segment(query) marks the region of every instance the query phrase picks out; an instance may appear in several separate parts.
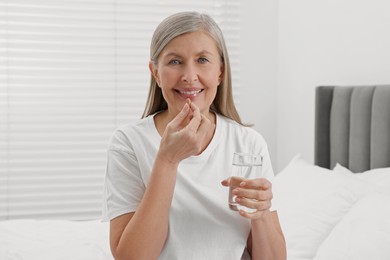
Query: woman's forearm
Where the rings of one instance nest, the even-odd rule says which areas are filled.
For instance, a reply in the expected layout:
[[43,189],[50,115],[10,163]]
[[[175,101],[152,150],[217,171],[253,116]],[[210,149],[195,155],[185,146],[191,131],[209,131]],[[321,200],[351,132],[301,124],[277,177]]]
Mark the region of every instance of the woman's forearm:
[[176,175],[178,164],[167,162],[157,157],[145,192],[139,207],[124,230],[117,247],[116,254],[118,259],[157,259],[160,254],[166,239],[168,230],[168,218],[176,180]]
[[252,239],[251,254],[253,260],[263,260],[267,259],[278,260],[286,260],[286,248],[285,241],[279,222],[276,212],[266,211],[261,219],[252,220],[251,239]]
[[[201,153],[210,141],[212,137],[212,131],[215,127],[209,119],[202,115],[198,107],[194,103],[188,104],[186,103],[180,112],[164,127],[160,126],[160,130],[164,129],[160,145],[146,189],[141,202],[137,210],[132,216],[128,216],[127,222],[119,239],[114,249],[116,258],[121,259],[157,259],[161,252],[167,238],[169,214],[175,187],[178,166],[181,161],[193,155]],[[160,120],[154,119],[161,123],[163,121],[160,116]],[[165,116],[169,118],[169,114]]]

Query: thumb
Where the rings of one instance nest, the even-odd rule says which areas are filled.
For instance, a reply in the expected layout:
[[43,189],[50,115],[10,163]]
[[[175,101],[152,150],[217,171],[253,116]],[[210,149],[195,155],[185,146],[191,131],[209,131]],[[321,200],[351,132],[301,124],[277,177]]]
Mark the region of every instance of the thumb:
[[186,103],[183,107],[181,111],[179,113],[168,125],[173,128],[175,129],[179,128],[179,127],[183,120],[187,117],[189,110],[189,105]]
[[221,181],[221,184],[226,187],[228,187],[230,182],[230,178],[226,179],[225,179]]

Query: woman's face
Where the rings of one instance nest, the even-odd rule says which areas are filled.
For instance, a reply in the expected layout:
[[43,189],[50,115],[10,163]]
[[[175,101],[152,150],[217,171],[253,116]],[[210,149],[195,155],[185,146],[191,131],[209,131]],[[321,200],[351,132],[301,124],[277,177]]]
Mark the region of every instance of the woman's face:
[[158,62],[156,68],[151,62],[150,67],[158,85],[161,89],[164,97],[168,104],[168,112],[173,116],[177,114],[183,107],[187,99],[189,99],[198,106],[203,114],[207,114],[216,95],[217,88],[222,79],[222,64],[217,47],[216,43],[212,38],[202,31],[195,32],[184,34],[175,38],[169,43],[166,46],[158,57]]

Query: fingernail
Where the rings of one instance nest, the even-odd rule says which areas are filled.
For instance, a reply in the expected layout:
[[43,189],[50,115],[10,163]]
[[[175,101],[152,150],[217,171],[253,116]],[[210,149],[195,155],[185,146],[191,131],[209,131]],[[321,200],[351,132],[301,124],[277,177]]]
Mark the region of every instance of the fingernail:
[[241,182],[240,185],[242,187],[246,185],[246,183],[245,182]]

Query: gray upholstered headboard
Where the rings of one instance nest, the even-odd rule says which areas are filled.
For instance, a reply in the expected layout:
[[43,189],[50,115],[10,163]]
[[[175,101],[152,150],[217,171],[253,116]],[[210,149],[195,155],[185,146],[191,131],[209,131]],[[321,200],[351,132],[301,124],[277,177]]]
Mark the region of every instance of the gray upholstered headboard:
[[369,169],[385,167],[390,167],[390,85],[382,85],[380,86],[354,86],[350,87],[340,86],[321,86],[316,88],[315,125],[315,164],[327,168],[333,168],[337,162],[355,172],[361,172]]

